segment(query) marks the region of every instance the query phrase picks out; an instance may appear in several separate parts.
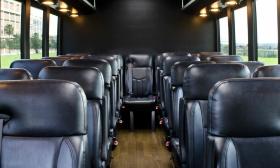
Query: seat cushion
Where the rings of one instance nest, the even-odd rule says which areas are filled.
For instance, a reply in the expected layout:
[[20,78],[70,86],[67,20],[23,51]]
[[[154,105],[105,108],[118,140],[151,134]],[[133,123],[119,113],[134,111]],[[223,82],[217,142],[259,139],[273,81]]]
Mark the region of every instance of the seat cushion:
[[124,100],[124,104],[133,105],[143,105],[141,104],[145,105],[150,104],[154,104],[156,99],[154,96],[144,97],[143,98],[131,97],[127,96],[129,97],[125,97]]

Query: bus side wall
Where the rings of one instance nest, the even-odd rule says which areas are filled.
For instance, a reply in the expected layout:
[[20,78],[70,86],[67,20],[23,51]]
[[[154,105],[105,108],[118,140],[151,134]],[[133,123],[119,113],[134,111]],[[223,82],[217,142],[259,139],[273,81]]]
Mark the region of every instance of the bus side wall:
[[113,0],[109,2],[109,0],[100,0],[104,3],[97,3],[97,9],[96,13],[90,15],[82,16],[75,18],[64,17],[62,23],[62,37],[61,41],[63,45],[61,48],[62,53],[84,52],[101,53],[105,52],[136,53],[153,53],[169,51],[188,51],[192,52],[205,51],[215,51],[215,24],[214,20],[207,19],[192,15],[189,15],[180,10],[180,2],[176,0]]

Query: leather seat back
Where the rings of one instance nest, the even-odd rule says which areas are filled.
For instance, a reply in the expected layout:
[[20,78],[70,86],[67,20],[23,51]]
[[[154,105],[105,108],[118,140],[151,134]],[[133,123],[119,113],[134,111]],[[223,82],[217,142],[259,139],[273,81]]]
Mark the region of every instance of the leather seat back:
[[171,109],[169,117],[170,123],[172,123],[171,127],[172,129],[172,137],[178,137],[179,135],[179,105],[180,99],[184,98],[183,97],[183,89],[184,73],[185,71],[190,65],[195,64],[210,64],[215,62],[201,61],[197,61],[191,62],[187,61],[183,61],[181,62],[177,62],[172,66],[171,71]]
[[42,69],[39,75],[39,79],[57,79],[70,81],[78,83],[83,89],[86,95],[88,100],[87,113],[88,133],[89,155],[90,163],[91,167],[97,168],[102,166],[101,151],[102,153],[102,139],[106,140],[106,137],[102,137],[104,131],[108,131],[104,129],[102,130],[101,118],[102,113],[101,108],[102,101],[104,97],[104,81],[102,73],[98,69],[94,68],[74,67],[47,67]]
[[200,59],[198,57],[194,56],[182,56],[175,55],[171,56],[168,56],[164,58],[163,63],[163,71],[161,80],[162,86],[161,94],[163,98],[164,109],[164,113],[165,127],[166,125],[167,129],[172,130],[172,125],[171,120],[167,119],[170,117],[169,114],[171,110],[171,72],[171,68],[176,62],[183,61],[200,61]]
[[31,74],[27,70],[19,68],[13,68],[9,69],[0,69],[0,80],[29,80],[33,79]]
[[218,63],[225,63],[231,61],[243,61],[241,57],[240,56],[230,55],[221,55],[223,56],[217,55],[219,56],[211,56],[207,57],[207,61],[212,61]]
[[280,129],[279,127],[280,117],[279,113],[280,107],[279,101],[280,97],[280,79],[265,78],[267,79],[232,79],[223,81],[215,85],[209,96],[209,111],[207,115],[208,121],[207,125],[208,135],[207,152],[208,150],[207,161],[207,167],[210,168],[224,167],[228,168],[249,167],[256,167],[265,168],[263,167],[275,168],[279,167],[280,161],[279,159],[280,155],[279,151],[280,143]]
[[107,137],[107,142],[105,142],[104,146],[106,146],[106,150],[102,150],[105,152],[107,151],[107,153],[103,153],[102,155],[102,159],[108,164],[108,162],[111,150],[112,144],[112,138],[110,135],[110,125],[112,121],[112,117],[111,108],[112,108],[111,103],[112,99],[111,94],[112,72],[110,64],[107,61],[103,60],[98,60],[80,59],[76,59],[74,60],[68,60],[64,62],[63,66],[85,67],[96,68],[102,73],[104,80],[105,85],[104,92],[104,99],[102,108],[102,118],[104,130],[109,130],[105,132],[104,133],[104,137]]
[[126,59],[125,85],[126,90],[126,94],[131,97],[148,97],[148,96],[153,94],[153,70],[152,57],[148,55],[129,55]]
[[275,65],[271,66],[264,66],[257,68],[255,72],[253,73],[253,77],[280,77],[280,65]]
[[261,62],[255,61],[249,61],[245,62],[241,61],[233,61],[229,63],[240,63],[246,65],[249,69],[251,73],[251,78],[253,75],[253,74],[257,68],[262,67],[260,66],[264,66],[265,65]]
[[183,90],[184,100],[180,101],[180,134],[179,136],[181,144],[181,154],[183,162],[192,168],[197,167],[203,167],[203,161],[200,159],[203,158],[205,153],[206,128],[206,119],[208,99],[208,95],[210,90],[218,81],[230,78],[250,78],[250,72],[248,67],[242,64],[195,64],[188,67],[185,71],[184,75]]
[[4,123],[3,130],[2,148],[1,157],[1,167],[6,168],[10,167],[33,168],[45,168],[49,167],[68,168],[83,168],[86,166],[87,144],[87,118],[86,114],[87,102],[85,94],[82,89],[78,84],[69,81],[51,80],[30,80],[26,81],[4,81],[0,82],[0,113],[2,118],[4,114],[10,118]]
[[23,59],[21,60],[17,60],[11,63],[11,64],[10,68],[21,68],[25,69],[31,73],[33,78],[36,79],[38,78],[39,73],[41,70],[42,69],[47,66],[56,66],[56,63],[52,60],[33,60],[27,59]]

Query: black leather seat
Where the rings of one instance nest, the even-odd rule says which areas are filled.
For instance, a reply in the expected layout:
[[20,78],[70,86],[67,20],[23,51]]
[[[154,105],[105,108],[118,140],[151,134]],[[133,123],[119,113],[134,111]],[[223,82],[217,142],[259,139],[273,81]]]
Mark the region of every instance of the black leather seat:
[[82,59],[102,60],[106,60],[110,65],[112,70],[112,74],[111,89],[111,98],[112,96],[111,103],[111,118],[110,127],[113,131],[114,129],[114,138],[116,135],[116,128],[117,122],[119,118],[119,112],[117,106],[119,106],[118,92],[119,68],[118,61],[117,57],[116,57],[112,55],[96,55],[94,56],[82,57]]
[[180,143],[179,142],[180,129],[179,128],[179,104],[181,100],[182,98],[183,100],[183,87],[184,73],[185,71],[190,65],[195,64],[209,64],[214,62],[200,61],[191,62],[187,61],[183,61],[181,62],[177,62],[172,66],[171,71],[171,111],[170,111],[168,120],[173,124],[169,126],[172,128],[170,144],[172,152],[172,156],[176,163],[180,163],[181,159],[179,148]]
[[103,112],[102,111],[102,102],[104,98],[104,81],[102,73],[98,69],[94,68],[74,67],[47,67],[42,69],[39,75],[39,79],[57,79],[70,81],[78,83],[83,89],[86,95],[87,99],[87,112],[88,134],[89,155],[90,163],[90,168],[96,168],[105,167],[105,163],[102,163],[102,150],[108,150],[106,148],[102,149],[102,143],[106,141],[106,137],[102,136],[104,130],[102,130],[101,116]]
[[13,68],[9,69],[0,69],[0,80],[29,80],[33,79],[31,74],[27,70],[19,68]]
[[226,80],[216,84],[209,96],[209,103],[207,116],[208,120],[207,127],[208,134],[207,153],[207,168],[239,168],[243,167],[250,168],[278,168],[280,164],[280,154],[279,150],[280,144],[280,129],[279,125],[280,121],[280,86],[280,80],[278,79],[266,78],[268,79],[234,79]]
[[17,60],[11,63],[10,68],[21,68],[25,69],[31,73],[33,78],[36,79],[38,78],[39,73],[44,67],[51,66],[56,66],[56,63],[52,60],[35,60],[27,59],[23,59],[21,60]]
[[103,150],[102,159],[106,164],[107,167],[110,163],[113,140],[114,135],[113,134],[113,130],[111,130],[110,125],[112,119],[111,118],[111,90],[112,72],[110,64],[107,61],[103,60],[98,60],[80,59],[77,59],[73,60],[68,60],[64,62],[63,66],[70,66],[87,67],[96,68],[101,71],[101,72],[103,76],[105,85],[104,92],[104,103],[103,101],[104,106],[101,106],[105,108],[102,112],[102,118],[103,134],[104,136],[103,141]]
[[72,82],[55,80],[27,80],[25,81],[4,81],[0,82],[0,118],[4,123],[2,132],[1,167],[6,168],[18,167],[23,168],[38,168],[47,167],[52,168],[56,167],[63,168],[82,168],[86,167],[87,159],[86,160],[87,150],[87,119],[86,112],[87,102],[84,92],[78,84]]
[[240,56],[230,55],[220,55],[216,56],[211,56],[207,57],[207,61],[212,61],[218,63],[224,63],[232,61],[243,61],[241,57]]
[[173,56],[168,56],[163,58],[162,65],[162,74],[161,81],[162,89],[161,93],[162,99],[164,106],[163,111],[164,117],[163,115],[164,125],[169,136],[172,129],[171,125],[172,125],[171,121],[169,119],[169,114],[171,110],[171,68],[176,62],[183,61],[200,61],[200,59],[198,57],[194,56],[185,56],[171,55]]
[[249,69],[251,73],[251,78],[256,69],[262,66],[264,66],[264,63],[256,61],[245,61],[247,62],[239,61],[233,61],[229,63],[240,63],[246,65]]
[[230,78],[250,78],[250,72],[248,67],[242,64],[195,64],[190,66],[186,69],[184,74],[183,91],[184,100],[180,101],[180,121],[179,125],[180,129],[180,133],[179,138],[180,146],[179,146],[181,154],[180,153],[181,159],[179,163],[181,167],[196,168],[203,167],[203,160],[205,153],[206,130],[205,125],[207,120],[205,116],[207,113],[208,95],[210,90],[214,85],[218,81]]
[[271,66],[264,66],[257,68],[255,72],[253,73],[253,77],[256,77],[254,78],[259,77],[280,77],[280,65],[273,65]]
[[[155,104],[155,98],[153,95],[153,66],[152,57],[149,55],[129,55],[126,59],[125,81],[126,95],[124,98],[123,103],[129,107],[130,108],[134,107],[135,108],[139,108],[138,104],[139,105],[143,105],[152,106]],[[131,109],[130,114],[130,127],[132,131],[134,128],[134,113]],[[151,116],[151,123],[153,131],[155,128],[155,113],[156,112],[152,111]]]

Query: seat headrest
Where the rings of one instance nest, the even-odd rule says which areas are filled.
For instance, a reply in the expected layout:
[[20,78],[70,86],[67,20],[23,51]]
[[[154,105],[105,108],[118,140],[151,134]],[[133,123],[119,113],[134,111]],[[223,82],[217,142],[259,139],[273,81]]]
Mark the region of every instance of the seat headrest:
[[96,60],[101,59],[105,60],[110,64],[112,71],[112,75],[117,76],[118,74],[119,67],[117,57],[116,57],[109,55],[96,55],[94,56],[82,57],[82,59],[91,59]]
[[71,57],[64,57],[60,56],[62,57],[43,57],[42,59],[48,60],[52,60],[55,61],[58,66],[62,66],[64,62],[65,61],[70,59],[74,59]]
[[162,67],[163,72],[163,76],[170,76],[171,74],[171,68],[174,64],[175,63],[181,61],[192,61],[190,62],[196,61],[200,61],[200,59],[198,57],[194,56],[168,56],[164,58],[163,57]]
[[184,75],[183,88],[184,96],[186,99],[195,100],[208,100],[208,95],[211,88],[219,81],[224,80],[230,78],[249,78],[250,76],[250,72],[247,66],[246,66],[242,64],[193,64],[186,69]]
[[4,81],[0,82],[0,114],[4,114],[10,117],[3,127],[3,134],[9,136],[17,136],[48,137],[83,135],[87,133],[87,125],[86,121],[87,103],[86,97],[81,87],[77,84],[73,82],[57,80],[27,80],[25,81]]
[[255,72],[253,73],[253,77],[280,77],[280,65],[275,65],[271,66],[264,66],[257,68]]
[[85,59],[82,59],[78,60],[68,60],[63,63],[63,66],[72,66],[87,67],[91,67],[96,68],[100,70],[103,76],[105,84],[108,85],[112,84],[111,83],[112,77],[112,72],[110,64],[105,60],[95,60]]
[[220,82],[215,85],[211,91],[209,96],[208,119],[208,125],[207,123],[208,132],[212,135],[226,137],[257,137],[280,136],[280,117],[279,113],[280,109],[280,102],[279,104],[280,96],[280,79],[266,78],[258,79],[231,79]]
[[181,86],[183,85],[184,77],[184,73],[185,71],[190,65],[195,64],[210,64],[215,62],[203,61],[191,61],[193,62],[187,61],[183,61],[181,62],[176,62],[171,68],[171,85],[174,86]]
[[132,54],[126,57],[126,64],[131,63],[129,64],[133,64],[133,67],[152,67],[153,65],[152,56],[145,54]]
[[29,80],[33,79],[31,74],[27,70],[19,68],[13,68],[9,69],[0,69],[0,80]]
[[78,83],[83,89],[84,90],[87,97],[87,99],[97,99],[101,100],[103,98],[104,94],[104,81],[102,73],[96,68],[78,67],[47,67],[43,69],[42,69],[39,75],[39,79],[53,79],[66,80]]
[[27,70],[31,73],[33,78],[36,79],[38,78],[39,73],[41,69],[47,66],[56,66],[56,63],[52,60],[39,60],[33,59],[35,60],[27,59],[23,59],[21,60],[17,60],[11,63],[10,68],[22,68]]
[[216,56],[211,56],[207,57],[207,61],[212,61],[218,63],[224,63],[232,61],[243,61],[241,57],[240,56],[230,55],[224,55],[220,56],[222,55],[218,55]]
[[246,65],[249,69],[252,74],[258,67],[264,66],[265,65],[261,62],[255,61],[232,61],[229,63],[240,63]]
[[218,55],[224,55],[220,52],[200,52],[199,55],[201,56],[205,56]]

